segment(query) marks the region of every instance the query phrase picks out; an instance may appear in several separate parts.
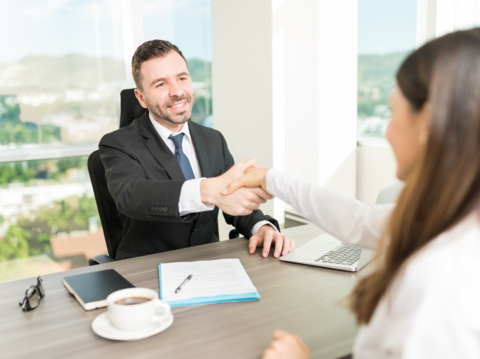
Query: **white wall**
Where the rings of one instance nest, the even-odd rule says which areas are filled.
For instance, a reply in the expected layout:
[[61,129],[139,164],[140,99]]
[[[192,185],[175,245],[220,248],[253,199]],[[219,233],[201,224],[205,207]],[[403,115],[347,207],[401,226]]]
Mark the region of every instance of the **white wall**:
[[359,145],[357,148],[357,186],[356,190],[358,199],[367,203],[371,204],[375,203],[378,193],[385,187],[397,182],[398,181],[395,174],[396,170],[396,162],[391,147],[386,143],[383,145],[373,145],[365,146]]
[[212,0],[212,67],[213,111],[215,127],[223,133],[236,160],[242,160],[254,156],[262,166],[270,166],[273,162],[272,113],[272,69],[271,65],[272,53],[272,22],[270,1],[246,0],[239,1],[227,0]]
[[[223,0],[212,0],[212,78],[214,126],[222,132],[236,161],[254,157],[262,167],[271,167],[273,162],[272,111],[272,72],[271,68],[272,48],[272,25],[270,1],[246,0],[239,1]],[[220,213],[219,220],[220,240],[228,239],[228,233],[231,228],[226,225]],[[273,204],[271,201],[261,208],[267,214],[273,214]]]
[[[255,157],[261,166],[278,168],[308,181],[331,187],[354,197],[356,188],[355,167],[356,128],[357,10],[356,2],[346,7],[342,2],[302,0],[212,0],[212,60],[213,110],[215,127],[224,134],[236,160]],[[262,210],[283,221],[283,204],[276,201],[274,210],[270,201]]]

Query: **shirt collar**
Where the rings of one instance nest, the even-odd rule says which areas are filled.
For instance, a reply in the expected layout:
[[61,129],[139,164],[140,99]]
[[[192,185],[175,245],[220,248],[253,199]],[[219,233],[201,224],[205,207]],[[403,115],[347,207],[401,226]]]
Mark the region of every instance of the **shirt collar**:
[[172,134],[176,135],[183,132],[190,142],[191,142],[191,138],[189,130],[188,121],[183,124],[181,131],[177,133],[173,132],[157,122],[153,118],[150,112],[149,113],[149,118],[160,137],[164,140],[164,142],[168,143],[169,137]]

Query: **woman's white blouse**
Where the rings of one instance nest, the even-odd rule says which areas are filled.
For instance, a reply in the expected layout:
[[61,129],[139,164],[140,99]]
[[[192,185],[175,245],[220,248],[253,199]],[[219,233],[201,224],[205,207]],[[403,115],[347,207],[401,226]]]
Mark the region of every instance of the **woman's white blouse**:
[[[440,235],[411,257],[401,269],[389,290],[377,307],[368,325],[361,327],[356,339],[353,352],[356,359],[419,358],[480,358],[480,216],[476,213],[472,213],[460,222]],[[297,180],[275,170],[270,170],[267,175],[267,191],[288,203],[309,220],[341,240],[368,248],[374,248],[391,213],[394,205],[382,205],[370,206],[320,187]]]

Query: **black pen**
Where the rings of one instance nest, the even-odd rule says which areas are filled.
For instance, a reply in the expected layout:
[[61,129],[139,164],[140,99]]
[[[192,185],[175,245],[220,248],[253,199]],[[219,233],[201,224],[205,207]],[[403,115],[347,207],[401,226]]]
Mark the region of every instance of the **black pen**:
[[184,281],[176,288],[175,293],[178,293],[187,282],[192,278],[193,274],[189,274],[191,275],[188,275]]

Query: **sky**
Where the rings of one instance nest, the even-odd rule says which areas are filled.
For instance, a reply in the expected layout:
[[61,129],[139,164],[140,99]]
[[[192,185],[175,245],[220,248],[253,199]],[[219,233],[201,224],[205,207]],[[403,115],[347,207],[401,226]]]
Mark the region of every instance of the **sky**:
[[359,21],[358,44],[358,54],[381,54],[400,51],[411,50],[415,47],[416,41],[416,7],[417,0],[358,0]]
[[[0,53],[0,63],[19,60],[27,55],[62,55],[72,53],[80,53],[88,55],[108,55],[123,59],[122,10],[122,3],[135,3],[129,0],[16,0],[14,1],[2,1],[0,16],[0,45],[2,49]],[[194,57],[211,60],[211,25],[210,0],[142,0],[143,39],[161,38],[172,41],[182,49],[187,58]],[[377,54],[413,49],[415,42],[416,0],[359,0],[359,53]]]
[[[39,55],[63,55],[69,53],[80,53],[88,55],[107,55],[123,58],[122,37],[122,4],[133,1],[116,0],[16,0],[14,1],[2,1],[0,15],[0,45],[2,49],[0,53],[0,63],[19,60],[28,54]],[[210,0],[141,0],[141,15],[143,22],[144,39],[162,38],[173,42],[181,48],[187,58],[196,57],[207,58],[211,57],[211,39]]]

